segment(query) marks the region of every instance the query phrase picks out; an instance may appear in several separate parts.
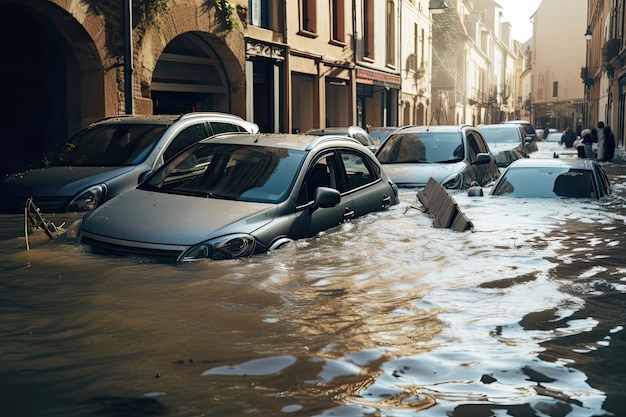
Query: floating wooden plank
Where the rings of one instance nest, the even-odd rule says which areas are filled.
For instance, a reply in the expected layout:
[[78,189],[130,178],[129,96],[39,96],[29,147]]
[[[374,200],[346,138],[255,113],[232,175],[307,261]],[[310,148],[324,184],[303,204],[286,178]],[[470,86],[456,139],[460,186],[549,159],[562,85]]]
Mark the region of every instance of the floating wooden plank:
[[439,228],[449,228],[453,230],[462,232],[473,229],[473,224],[459,208],[455,200],[440,183],[431,177],[424,188],[417,192],[417,197],[424,207],[424,211],[428,214],[434,217],[434,227]]

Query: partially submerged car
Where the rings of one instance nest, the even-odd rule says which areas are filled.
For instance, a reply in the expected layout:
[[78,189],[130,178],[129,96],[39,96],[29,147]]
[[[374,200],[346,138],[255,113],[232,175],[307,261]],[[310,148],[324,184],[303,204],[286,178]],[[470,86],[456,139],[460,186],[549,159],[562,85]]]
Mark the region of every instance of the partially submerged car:
[[[577,198],[600,199],[611,194],[611,187],[607,176],[600,164],[590,159],[564,158],[531,158],[517,160],[508,166],[493,186],[489,195],[523,198]],[[468,190],[469,196],[480,196],[484,194],[482,187],[473,187]]]
[[[534,152],[538,150],[537,142],[539,138],[533,124],[526,120],[512,120],[503,122],[506,124],[515,124],[519,125],[523,127],[525,131],[527,136],[531,137],[532,140],[530,142],[527,146],[530,152]],[[544,132],[544,136],[545,134],[548,132]]]
[[493,181],[500,175],[495,159],[483,137],[477,129],[468,125],[430,126],[408,127],[389,137],[378,150],[376,156],[389,176],[399,187],[412,188],[420,188],[425,186],[431,177],[441,183],[445,188],[452,189],[467,188],[474,183],[485,185]]
[[32,197],[34,203],[45,213],[85,212],[94,209],[109,199],[136,186],[141,178],[164,163],[168,159],[189,145],[205,138],[224,132],[259,132],[258,126],[235,115],[213,112],[198,112],[181,115],[128,116],[124,115],[107,118],[86,126],[68,138],[54,151],[48,154],[40,167],[7,175],[0,178],[0,213],[23,213],[27,199]]
[[317,136],[330,135],[335,135],[352,137],[375,153],[380,145],[380,139],[371,136],[365,129],[358,126],[349,126],[347,127],[329,127],[317,129],[310,129],[304,134]]
[[385,209],[399,203],[398,189],[369,150],[354,139],[346,137],[273,134],[225,134],[199,142],[177,155],[135,188],[111,200],[83,217],[78,240],[99,252],[133,255],[169,262],[178,262],[245,257],[276,249],[293,240],[314,236],[323,231],[360,216]]
[[527,147],[532,141],[531,137],[527,136],[521,125],[513,124],[488,124],[477,127],[482,134],[496,160],[498,167],[506,167],[515,160],[529,157],[529,150]]

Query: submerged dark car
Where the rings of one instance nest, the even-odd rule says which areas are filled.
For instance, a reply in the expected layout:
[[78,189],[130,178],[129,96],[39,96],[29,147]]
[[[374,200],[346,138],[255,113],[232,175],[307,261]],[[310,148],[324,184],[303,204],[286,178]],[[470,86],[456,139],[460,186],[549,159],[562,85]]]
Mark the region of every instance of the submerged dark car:
[[271,134],[225,134],[196,144],[175,157],[135,188],[111,200],[84,216],[79,235],[81,242],[100,252],[132,255],[174,262],[244,257],[270,251],[294,240],[314,236],[341,223],[372,212],[380,211],[399,203],[398,190],[369,150],[354,139],[348,137]]
[[[522,198],[577,198],[600,199],[612,193],[609,180],[600,164],[591,159],[559,158],[545,159],[541,158],[519,159],[510,164],[493,186],[489,195]],[[469,189],[468,194],[472,196],[478,196],[483,195],[483,190],[479,187]]]
[[526,136],[524,129],[520,125],[514,124],[490,124],[477,127],[490,147],[490,150],[494,156],[499,167],[506,167],[515,160],[528,157],[530,153],[528,147],[533,138]]
[[538,150],[537,142],[539,138],[533,124],[526,120],[511,120],[503,123],[507,124],[513,124],[520,125],[525,131],[527,136],[531,137],[531,141],[527,145],[527,147],[530,152],[534,152]]
[[485,185],[498,177],[499,170],[486,142],[477,129],[467,125],[431,126],[407,127],[389,137],[378,150],[376,156],[389,176],[399,187],[410,188],[424,187],[432,176],[446,188],[455,189],[467,188],[474,183]]
[[35,204],[45,213],[82,212],[92,210],[107,200],[136,186],[142,176],[160,166],[168,159],[190,144],[222,132],[258,132],[257,125],[232,114],[196,112],[183,115],[125,116],[115,116],[90,124],[67,139],[55,150],[46,155],[42,166],[3,176],[0,180],[0,213],[23,213],[27,199],[32,197]]

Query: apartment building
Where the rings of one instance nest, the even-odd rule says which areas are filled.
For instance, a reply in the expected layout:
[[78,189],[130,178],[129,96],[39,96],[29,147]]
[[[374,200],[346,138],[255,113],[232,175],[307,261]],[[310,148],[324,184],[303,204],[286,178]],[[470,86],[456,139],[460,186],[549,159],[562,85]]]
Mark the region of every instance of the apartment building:
[[583,35],[586,25],[587,8],[584,0],[551,0],[542,2],[533,16],[533,43],[531,56],[532,76],[532,103],[531,120],[535,126],[543,128],[550,127],[562,130],[568,127],[574,129],[583,112],[584,86],[580,79],[581,68],[585,62],[585,39]]

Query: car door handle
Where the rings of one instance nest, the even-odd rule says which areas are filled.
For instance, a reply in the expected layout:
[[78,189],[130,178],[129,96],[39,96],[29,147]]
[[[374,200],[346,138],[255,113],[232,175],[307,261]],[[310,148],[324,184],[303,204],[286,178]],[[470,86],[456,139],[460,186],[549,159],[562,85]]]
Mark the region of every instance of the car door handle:
[[391,198],[389,195],[385,194],[382,200],[382,207],[385,208],[390,207],[391,205]]
[[348,207],[345,207],[344,220],[348,220],[354,218],[355,212]]

